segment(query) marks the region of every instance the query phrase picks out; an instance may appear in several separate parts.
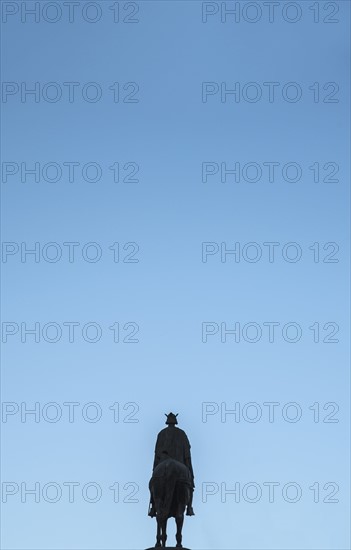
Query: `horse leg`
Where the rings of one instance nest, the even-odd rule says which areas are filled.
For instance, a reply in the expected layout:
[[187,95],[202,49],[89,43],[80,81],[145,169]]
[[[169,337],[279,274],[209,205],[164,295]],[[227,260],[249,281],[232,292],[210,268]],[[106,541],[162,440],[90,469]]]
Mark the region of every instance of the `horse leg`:
[[161,521],[161,530],[162,536],[161,534],[162,542],[162,547],[166,547],[167,533],[167,517]]
[[155,547],[161,547],[161,523],[159,519],[157,517],[157,534]]
[[167,518],[165,519],[161,519],[160,522],[160,538],[161,542],[160,547],[161,545],[163,549],[166,545],[167,535]]
[[176,546],[178,548],[182,548],[182,530],[184,518],[184,514],[181,515],[176,517],[176,523],[177,527],[176,538],[177,543]]

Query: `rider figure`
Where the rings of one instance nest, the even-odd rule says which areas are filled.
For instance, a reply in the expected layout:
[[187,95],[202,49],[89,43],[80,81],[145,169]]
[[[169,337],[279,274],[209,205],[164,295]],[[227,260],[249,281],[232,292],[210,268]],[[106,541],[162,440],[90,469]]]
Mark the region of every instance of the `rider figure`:
[[[169,426],[160,431],[157,438],[155,449],[155,455],[153,467],[153,472],[156,467],[165,457],[175,459],[188,467],[191,475],[192,483],[192,488],[191,495],[186,514],[190,516],[194,515],[192,504],[194,487],[194,477],[191,459],[190,444],[187,435],[183,430],[176,428],[177,420],[177,416],[171,412],[167,416],[166,424]],[[151,506],[148,515],[152,517],[156,517],[156,513],[152,497],[150,502]]]

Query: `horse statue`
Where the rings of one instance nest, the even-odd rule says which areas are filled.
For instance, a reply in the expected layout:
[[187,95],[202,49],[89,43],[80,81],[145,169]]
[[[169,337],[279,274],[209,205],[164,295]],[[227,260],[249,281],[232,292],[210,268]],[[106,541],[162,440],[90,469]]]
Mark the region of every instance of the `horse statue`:
[[188,467],[182,463],[172,458],[165,457],[155,468],[151,479],[149,483],[149,487],[151,495],[152,510],[149,509],[149,516],[156,517],[157,523],[157,534],[155,547],[166,548],[167,532],[167,520],[171,517],[175,518],[177,530],[176,533],[176,548],[182,548],[182,530],[184,519],[184,514],[186,507],[191,506],[193,486],[192,476]]

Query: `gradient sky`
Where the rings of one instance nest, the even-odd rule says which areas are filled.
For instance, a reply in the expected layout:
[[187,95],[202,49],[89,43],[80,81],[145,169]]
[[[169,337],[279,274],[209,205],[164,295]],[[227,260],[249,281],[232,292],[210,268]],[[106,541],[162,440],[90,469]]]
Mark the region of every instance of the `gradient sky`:
[[[348,292],[349,202],[349,2],[278,2],[271,22],[266,2],[139,1],[141,2],[78,2],[71,22],[66,4],[38,2],[37,21],[20,9],[33,8],[34,2],[2,2],[2,135],[2,221],[3,261],[2,462],[2,547],[6,550],[137,550],[155,544],[156,522],[147,517],[148,487],[157,432],[164,427],[164,413],[174,411],[191,441],[195,476],[194,517],[184,520],[184,545],[195,550],[345,550],[349,548],[349,296]],[[221,169],[255,163],[263,172],[257,182],[244,171],[221,182]],[[298,182],[286,181],[285,164],[295,162],[302,174]],[[294,487],[284,500],[282,490],[289,482],[301,489],[301,498],[293,504]],[[302,259],[289,263],[286,243],[295,243]],[[20,416],[21,404],[32,410],[37,401],[40,417]],[[273,343],[268,339],[267,322],[278,323]],[[32,488],[39,483],[39,503],[20,486]],[[68,482],[78,483],[73,503],[68,501]],[[93,504],[94,487],[82,489],[89,482],[101,489],[101,499]],[[273,181],[269,181],[266,163],[278,163]],[[268,484],[278,482],[273,503],[269,501]],[[296,103],[285,99],[297,88],[303,94]],[[274,421],[269,422],[267,403],[276,403]],[[274,261],[269,261],[267,243],[276,243]],[[72,423],[65,403],[77,403]],[[240,247],[240,257],[222,254],[233,247]],[[70,343],[67,323],[78,323]],[[257,262],[248,261],[255,249],[263,253]],[[274,82],[274,100],[270,101],[267,82]],[[169,521],[169,541],[174,541],[174,520]],[[202,259],[202,242],[214,253]],[[249,101],[255,89],[263,93],[257,102]],[[69,178],[68,163],[76,162],[74,177]],[[39,177],[25,173],[38,163]],[[215,173],[203,179],[203,163]],[[254,410],[262,411],[262,418],[250,423]],[[294,322],[301,338],[293,344],[293,326]],[[302,417],[296,422],[288,422],[295,409]],[[224,332],[239,326],[240,338]],[[36,246],[39,256],[20,254]],[[254,343],[251,331],[262,330],[262,336]],[[38,97],[23,94],[37,85]],[[38,338],[25,332],[37,324]],[[226,15],[225,8],[237,7],[237,15]],[[211,95],[202,95],[204,81],[212,91]],[[222,94],[237,87],[241,96]],[[224,413],[240,406],[240,416]],[[227,493],[239,485],[240,497]],[[255,488],[263,495],[253,503]],[[119,483],[119,503],[113,500]],[[91,102],[97,89],[103,95]],[[63,495],[52,503],[57,489]],[[202,330],[214,332],[202,339]],[[91,423],[95,411],[102,417]]]

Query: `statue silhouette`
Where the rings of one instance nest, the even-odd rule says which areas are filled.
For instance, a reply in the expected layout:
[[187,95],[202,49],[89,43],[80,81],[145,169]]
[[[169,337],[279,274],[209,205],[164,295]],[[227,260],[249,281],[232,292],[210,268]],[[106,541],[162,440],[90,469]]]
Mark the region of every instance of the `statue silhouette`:
[[192,504],[194,485],[194,480],[189,441],[184,431],[176,427],[177,421],[177,416],[171,412],[167,416],[166,424],[169,426],[159,432],[156,443],[152,477],[149,484],[150,494],[149,517],[156,517],[157,525],[156,547],[166,547],[167,533],[167,518],[175,517],[177,528],[176,536],[177,548],[182,548],[182,530],[185,509],[187,509],[186,514],[190,516],[194,515]]

